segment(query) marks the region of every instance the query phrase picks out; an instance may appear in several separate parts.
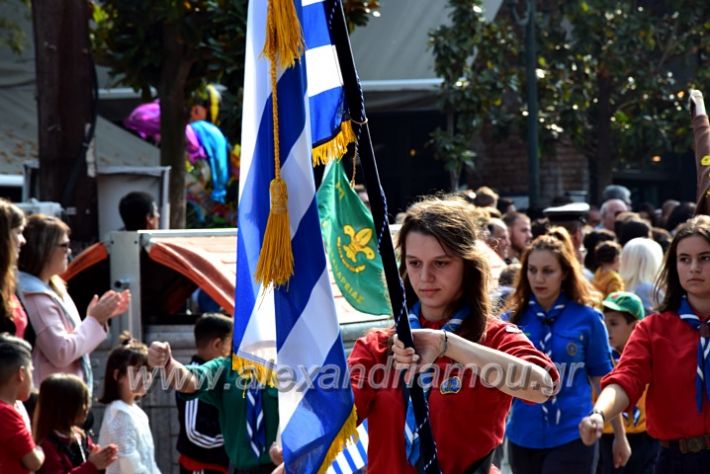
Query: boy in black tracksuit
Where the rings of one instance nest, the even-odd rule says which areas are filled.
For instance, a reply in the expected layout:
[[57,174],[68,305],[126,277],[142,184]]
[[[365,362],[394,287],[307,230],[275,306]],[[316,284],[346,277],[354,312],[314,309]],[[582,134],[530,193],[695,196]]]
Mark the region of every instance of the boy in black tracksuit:
[[[176,401],[180,426],[177,447],[181,474],[192,474],[198,472],[206,474],[228,474],[229,462],[224,446],[219,420],[218,408],[197,399],[187,401],[176,392]],[[200,365],[216,357],[228,356],[231,352],[231,337],[233,326],[232,320],[220,314],[206,313],[196,322],[194,330],[197,353],[192,357],[190,365]]]

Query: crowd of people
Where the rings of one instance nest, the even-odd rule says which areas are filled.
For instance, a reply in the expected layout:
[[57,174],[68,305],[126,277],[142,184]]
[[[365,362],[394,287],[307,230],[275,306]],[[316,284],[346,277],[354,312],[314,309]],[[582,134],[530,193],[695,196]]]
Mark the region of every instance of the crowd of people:
[[[665,202],[659,210],[646,203],[633,204],[627,188],[608,186],[598,209],[583,203],[556,202],[534,221],[487,187],[459,194],[422,198],[405,212],[398,237],[399,269],[404,282],[414,346],[405,348],[392,328],[369,331],[357,341],[348,359],[359,422],[367,420],[369,437],[367,473],[415,473],[425,469],[409,384],[427,375],[424,391],[442,473],[497,473],[504,444],[513,474],[595,473],[710,473],[710,219],[707,215],[710,184],[705,162],[710,158],[710,126],[700,93],[690,92],[699,180],[697,203]],[[150,386],[149,368],[163,368],[176,392],[180,429],[178,444],[180,473],[265,473],[283,470],[278,437],[277,389],[258,385],[231,369],[231,318],[216,314],[204,314],[194,326],[196,352],[188,366],[174,359],[169,343],[153,342],[149,347],[125,333],[107,359],[101,395],[97,398],[90,355],[107,336],[108,322],[126,312],[131,293],[112,291],[93,297],[82,318],[61,278],[70,256],[70,229],[58,218],[41,215],[25,216],[17,207],[0,199],[0,424],[0,473],[158,473],[150,421],[138,402]],[[135,196],[139,212],[129,229],[155,225],[159,214],[147,196]],[[97,442],[91,437],[93,399],[106,406]],[[478,242],[485,242],[507,266],[495,273]],[[397,372],[379,371],[392,361]]]

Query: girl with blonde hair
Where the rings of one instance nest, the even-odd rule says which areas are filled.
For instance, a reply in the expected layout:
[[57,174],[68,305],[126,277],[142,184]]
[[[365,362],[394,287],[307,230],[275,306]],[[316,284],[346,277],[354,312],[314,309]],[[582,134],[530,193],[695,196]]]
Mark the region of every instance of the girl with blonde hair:
[[646,315],[650,314],[658,303],[654,296],[654,285],[662,264],[663,252],[660,245],[656,242],[647,238],[635,238],[626,243],[622,250],[620,268],[619,272],[624,282],[625,290],[636,294],[643,302]]

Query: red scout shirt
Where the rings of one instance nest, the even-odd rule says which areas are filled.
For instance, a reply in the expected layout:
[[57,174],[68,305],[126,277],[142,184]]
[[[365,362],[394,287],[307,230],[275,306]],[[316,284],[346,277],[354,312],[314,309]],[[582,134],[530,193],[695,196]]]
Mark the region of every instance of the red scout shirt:
[[[447,358],[441,358],[436,361],[441,370],[435,387],[431,389],[429,399],[430,416],[433,434],[436,441],[440,467],[444,473],[463,472],[499,445],[503,441],[505,420],[511,405],[512,397],[494,388],[486,388],[477,378],[472,382],[471,370],[467,370],[461,379],[461,388],[458,392],[442,394],[441,383],[459,372],[445,373],[447,364],[452,361]],[[349,358],[352,383],[359,420],[368,419],[369,448],[368,453],[368,474],[389,473],[415,474],[416,470],[407,461],[404,438],[405,408],[403,393],[395,384],[400,378],[389,357],[387,342],[393,330],[381,330],[371,332],[357,341]],[[497,319],[491,319],[488,324],[482,345],[505,352],[542,367],[549,371],[555,381],[559,376],[554,365],[545,355],[538,351],[525,335],[515,326]],[[371,370],[375,364],[386,364],[386,368]]]
[[665,441],[699,436],[710,433],[710,404],[704,396],[703,414],[697,412],[695,386],[699,332],[680,319],[675,312],[666,312],[648,316],[638,323],[624,349],[619,363],[610,374],[602,379],[602,388],[611,384],[619,384],[629,397],[631,408],[635,405],[648,384],[646,399],[646,425],[648,434],[654,438]]
[[3,401],[0,401],[0,473],[5,474],[24,474],[29,472],[22,463],[22,458],[36,448],[31,434],[21,414],[12,406]]

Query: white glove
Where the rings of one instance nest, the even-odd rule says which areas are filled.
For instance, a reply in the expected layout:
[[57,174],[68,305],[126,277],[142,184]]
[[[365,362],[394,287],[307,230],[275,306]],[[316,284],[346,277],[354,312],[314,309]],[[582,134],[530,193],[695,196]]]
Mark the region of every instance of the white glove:
[[698,90],[691,89],[689,95],[689,102],[692,118],[698,116],[707,115],[703,98],[702,92]]

